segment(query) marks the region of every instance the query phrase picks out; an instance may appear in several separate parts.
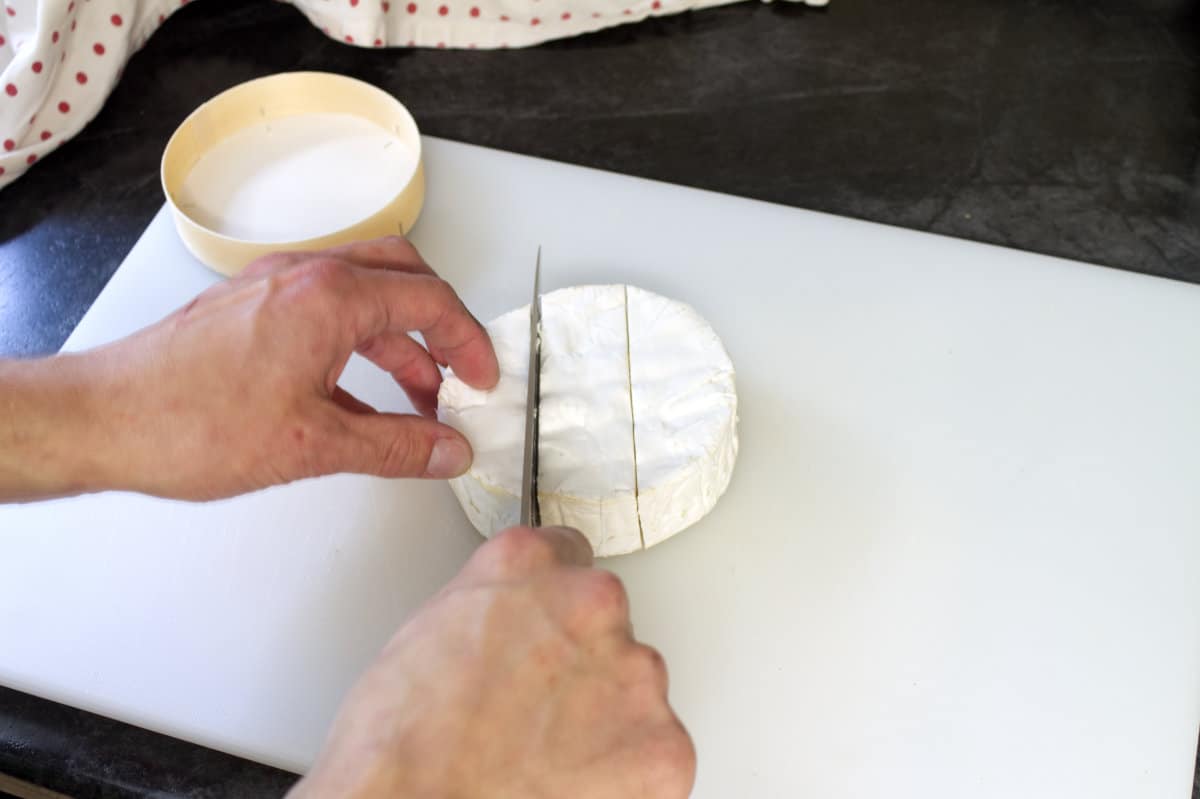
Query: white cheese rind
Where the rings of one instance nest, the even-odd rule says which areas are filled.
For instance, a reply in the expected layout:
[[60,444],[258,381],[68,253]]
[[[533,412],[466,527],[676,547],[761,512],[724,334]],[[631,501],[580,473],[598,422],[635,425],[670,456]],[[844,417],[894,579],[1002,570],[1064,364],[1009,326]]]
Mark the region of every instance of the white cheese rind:
[[[737,454],[736,397],[732,364],[718,337],[701,317],[688,306],[631,286],[579,286],[553,292],[543,297],[539,494],[543,523],[575,526],[587,536],[598,557],[624,554],[665,540],[707,514],[728,486]],[[473,525],[487,536],[518,522],[528,356],[528,305],[500,317],[487,326],[500,362],[501,382],[491,392],[476,391],[449,373],[438,396],[443,421],[464,433],[476,451],[471,470],[450,484]]]
[[654,546],[699,520],[711,510],[729,485],[737,455],[737,400],[732,362],[718,336],[694,308],[632,286],[627,288],[629,348],[638,486],[638,503],[645,546]]
[[627,345],[624,286],[610,286],[581,286],[552,292],[542,298],[542,317],[539,437],[539,499],[543,525],[565,524],[584,531],[598,557],[634,551],[642,546],[637,517]]

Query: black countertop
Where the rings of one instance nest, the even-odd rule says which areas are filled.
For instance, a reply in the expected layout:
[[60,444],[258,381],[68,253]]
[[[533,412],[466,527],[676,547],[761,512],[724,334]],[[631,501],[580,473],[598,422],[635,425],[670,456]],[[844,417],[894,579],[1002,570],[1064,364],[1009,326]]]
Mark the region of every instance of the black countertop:
[[[210,96],[247,79],[285,70],[318,69],[346,73],[382,86],[404,100],[426,133],[605,169],[1200,283],[1200,9],[1185,0],[911,0],[903,3],[836,0],[826,9],[753,2],[645,22],[523,51],[382,51],[353,48],[328,40],[290,6],[263,0],[202,0],[179,11],[133,60],[104,110],[86,130],[0,194],[0,356],[54,352],[70,333],[162,202],[156,167],[167,138],[185,116]],[[283,793],[293,776],[0,688],[0,773],[78,796],[269,796]]]

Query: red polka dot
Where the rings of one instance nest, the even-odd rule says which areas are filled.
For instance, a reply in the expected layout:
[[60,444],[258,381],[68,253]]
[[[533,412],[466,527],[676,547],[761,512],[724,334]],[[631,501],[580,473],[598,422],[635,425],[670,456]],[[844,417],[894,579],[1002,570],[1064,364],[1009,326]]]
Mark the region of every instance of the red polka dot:
[[68,13],[72,13],[74,10],[75,6],[75,2],[72,0],[73,1],[69,3],[68,12]]
[[354,43],[354,38],[350,35],[345,35],[344,38],[345,42],[350,43]]
[[158,14],[158,23],[161,24],[166,21],[165,20],[165,16],[164,14],[160,14],[159,16]]
[[8,16],[13,17],[17,14],[16,13],[15,10],[11,7],[7,7],[7,12]]
[[35,61],[31,66],[32,71],[35,73],[41,73],[43,69],[43,63],[40,61]]
[[52,34],[52,43],[57,43],[59,40],[59,35],[58,31],[53,31]]
[[385,14],[390,11],[390,3],[385,1],[381,3],[382,8]]
[[536,26],[540,24],[540,19],[536,17],[532,18],[530,25],[531,24],[532,26]]
[[18,90],[15,84],[11,83],[8,83],[5,88],[6,93],[10,96],[15,96],[18,94]]
[[72,20],[70,28],[71,31],[74,31],[76,28],[77,22],[76,20]]
[[44,141],[48,140],[52,136],[51,132],[47,130],[43,130],[40,135],[41,140]]
[[70,111],[70,107],[69,103],[65,101],[59,102],[57,107],[60,112],[64,114],[68,113]]
[[27,164],[30,165],[34,164],[37,161],[38,157],[36,154],[30,154],[26,160]]
[[661,9],[662,5],[660,1],[661,0],[655,0],[652,4],[652,9],[657,10]]
[[409,14],[415,14],[418,8],[417,3],[411,2],[407,4],[406,9]]
[[626,8],[627,9],[624,9],[622,13],[625,15],[629,15],[632,13],[630,9]]
[[102,43],[96,42],[93,47],[95,54],[100,55],[104,55],[106,51],[105,47]]
[[602,15],[598,12],[593,12],[592,15],[593,18],[598,18]]
[[440,49],[444,49],[445,47],[445,43],[443,42],[438,42],[436,46]]
[[374,43],[373,43],[375,47],[381,47],[383,44],[382,40],[377,38],[376,40],[375,38]]
[[469,43],[468,45],[468,49],[476,49],[477,47],[475,43]]
[[570,20],[571,16],[570,12],[564,12],[561,16],[561,20],[565,21]]
[[415,45],[415,41],[413,40],[409,40],[406,46],[410,47],[414,47]]
[[5,36],[1,35],[0,36],[0,46],[4,46],[6,42]]
[[5,174],[5,170],[4,167],[0,166],[0,176],[2,176]]
[[506,15],[501,15],[500,17],[500,21],[505,22],[506,22],[510,21],[510,17]]
[[480,9],[477,7],[472,7],[470,10],[470,16],[476,18],[480,16]]
[[123,23],[122,17],[118,14],[113,14],[110,18],[111,23],[113,26],[120,27]]
[[88,77],[85,72],[79,71],[75,77],[77,82],[82,85],[88,83]]
[[12,151],[15,147],[15,142],[10,139],[6,139],[3,143],[4,151]]
[[349,3],[351,7],[356,7],[358,4],[359,0],[349,0]]
[[445,5],[443,5],[438,8],[438,14],[442,16],[446,16],[449,12],[449,8]]

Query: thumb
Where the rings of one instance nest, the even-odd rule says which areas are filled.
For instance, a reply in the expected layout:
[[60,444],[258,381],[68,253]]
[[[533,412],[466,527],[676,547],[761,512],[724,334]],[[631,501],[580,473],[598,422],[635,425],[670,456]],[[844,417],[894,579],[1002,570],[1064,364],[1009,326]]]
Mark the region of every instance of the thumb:
[[344,462],[339,465],[339,470],[391,478],[408,477],[448,479],[465,473],[472,463],[473,454],[470,445],[458,431],[437,421],[413,415],[385,413],[355,413],[339,410],[347,437],[344,448],[338,448]]

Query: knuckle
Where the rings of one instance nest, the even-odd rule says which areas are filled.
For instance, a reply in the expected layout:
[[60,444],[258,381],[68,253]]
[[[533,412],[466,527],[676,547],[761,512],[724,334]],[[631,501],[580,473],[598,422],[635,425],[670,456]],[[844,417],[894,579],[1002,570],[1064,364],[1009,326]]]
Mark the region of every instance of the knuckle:
[[592,582],[592,592],[589,599],[594,603],[596,611],[605,611],[622,615],[629,615],[629,595],[625,593],[625,584],[613,572],[602,569],[597,569],[593,571]]
[[294,268],[294,279],[302,292],[318,296],[335,295],[344,292],[350,279],[350,269],[347,263],[339,259],[328,257],[315,257]]
[[634,645],[628,664],[630,670],[635,681],[648,683],[658,688],[665,688],[667,683],[668,675],[665,659],[654,647],[639,643]]
[[685,797],[690,793],[695,777],[697,765],[697,755],[693,741],[681,723],[676,721],[671,726],[659,755],[668,772],[670,783],[668,789],[673,791],[680,797]]
[[421,262],[416,250],[410,241],[402,235],[393,234],[381,237],[368,243],[365,251],[375,258],[384,260],[388,266],[405,265],[415,265]]
[[265,296],[277,296],[283,293],[294,281],[282,272],[271,272],[271,274],[264,277],[262,281],[257,281],[253,286],[262,286],[262,291]]
[[291,263],[296,257],[294,253],[280,252],[273,252],[256,259],[246,266],[241,275],[252,278],[278,268],[284,267]]
[[404,476],[417,473],[423,470],[428,453],[424,453],[418,438],[414,436],[402,435],[397,435],[389,438],[379,449],[379,474],[383,476]]
[[430,288],[430,292],[439,307],[453,306],[457,306],[459,301],[457,293],[451,284],[443,278],[433,275],[423,275],[419,277],[427,283]]
[[627,619],[629,612],[629,604],[627,592],[621,579],[615,573],[602,569],[594,569],[587,576],[588,583],[585,598],[586,609],[590,615],[601,616],[607,619]]
[[401,384],[440,382],[441,375],[426,351],[422,348],[414,349],[397,360],[391,373],[394,379]]
[[695,780],[697,764],[697,757],[693,741],[681,723],[677,719],[665,725],[645,743],[641,750],[644,756],[643,766],[648,773],[647,782],[656,788],[651,795],[665,799],[685,799],[690,793]]
[[278,300],[283,297],[291,282],[282,274],[278,272],[268,275],[260,281],[256,282],[249,290],[257,289],[259,299],[263,303],[273,300]]
[[498,535],[487,545],[494,563],[500,571],[505,573],[520,571],[536,565],[548,563],[554,559],[553,545],[541,534],[529,527],[514,527],[504,531]]
[[400,254],[409,255],[415,252],[415,248],[405,236],[397,234],[393,234],[384,237],[379,240],[379,244],[384,248]]

